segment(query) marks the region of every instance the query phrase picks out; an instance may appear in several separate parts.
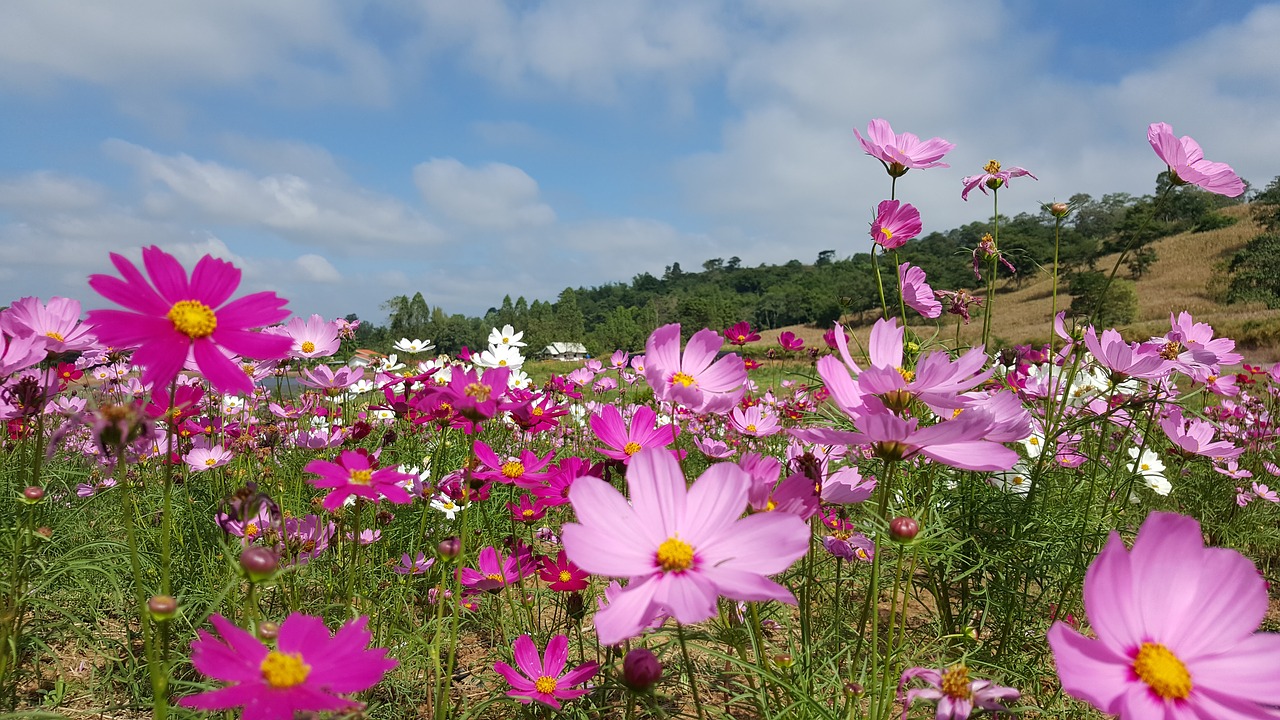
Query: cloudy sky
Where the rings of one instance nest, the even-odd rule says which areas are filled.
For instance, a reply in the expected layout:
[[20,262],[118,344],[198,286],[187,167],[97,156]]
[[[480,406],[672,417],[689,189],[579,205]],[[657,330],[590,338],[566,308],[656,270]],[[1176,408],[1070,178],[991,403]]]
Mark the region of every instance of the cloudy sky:
[[943,230],[990,215],[989,199],[960,200],[961,179],[992,158],[1033,171],[1001,194],[1001,210],[1013,213],[1077,193],[1150,192],[1161,166],[1145,141],[1147,124],[1164,120],[1261,188],[1280,170],[1280,3],[1211,0],[1037,1],[683,0],[425,0],[385,3],[344,0],[132,0],[110,3],[47,0],[7,5],[0,35],[0,302],[26,295],[69,295],[100,307],[84,279],[109,270],[109,252],[138,257],[140,247],[156,243],[190,263],[206,252],[233,260],[244,270],[244,289],[279,291],[296,313],[386,319],[379,305],[393,295],[418,292],[447,311],[480,314],[505,294],[552,300],[565,287],[623,281],[674,262],[695,270],[708,258],[739,256],[745,265],[814,259],[822,249],[847,255],[867,249],[871,210],[889,193],[889,177],[858,147],[851,130],[883,116],[898,130],[952,141],[951,168],[909,172],[898,184],[898,196],[920,207],[927,230]]

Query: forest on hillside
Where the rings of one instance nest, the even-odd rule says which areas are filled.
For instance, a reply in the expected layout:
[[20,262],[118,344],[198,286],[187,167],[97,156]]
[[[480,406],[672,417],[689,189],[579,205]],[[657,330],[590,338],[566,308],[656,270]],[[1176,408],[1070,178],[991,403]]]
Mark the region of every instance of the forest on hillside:
[[[1153,241],[1175,233],[1216,229],[1236,221],[1219,211],[1243,201],[1209,193],[1192,186],[1171,186],[1165,172],[1151,195],[1109,194],[1097,199],[1081,193],[1068,200],[1069,212],[1060,222],[1045,205],[1039,212],[970,223],[944,232],[934,231],[909,241],[895,253],[872,255],[870,237],[865,238],[866,251],[845,255],[836,249],[824,250],[807,263],[797,258],[782,265],[744,266],[738,257],[706,259],[696,271],[673,261],[659,277],[645,271],[629,281],[564,289],[554,301],[506,297],[479,318],[429,306],[421,294],[393,296],[382,305],[388,316],[384,325],[362,322],[356,340],[363,347],[387,351],[398,338],[430,339],[440,352],[454,353],[463,347],[483,347],[490,328],[509,324],[522,331],[529,348],[540,349],[553,342],[582,342],[594,355],[620,349],[639,350],[655,327],[676,321],[689,332],[704,327],[722,329],[742,320],[766,329],[806,323],[825,327],[841,317],[851,323],[870,322],[881,314],[875,263],[879,263],[886,294],[896,294],[896,262],[909,262],[924,269],[934,289],[976,289],[982,284],[973,271],[972,250],[998,225],[999,250],[1016,271],[1000,266],[1000,283],[1015,286],[1053,264],[1056,235],[1061,273],[1069,292],[1086,300],[1072,304],[1076,314],[1083,306],[1113,314],[1098,321],[1123,322],[1127,280],[1139,278],[1156,260]],[[1280,308],[1280,180],[1278,176],[1264,191],[1252,195],[1253,215],[1265,231],[1233,260],[1229,301],[1260,301]],[[1110,268],[1098,269],[1100,257],[1124,251],[1124,273],[1113,282],[1107,282]],[[1114,304],[1098,303],[1097,292],[1117,293]]]

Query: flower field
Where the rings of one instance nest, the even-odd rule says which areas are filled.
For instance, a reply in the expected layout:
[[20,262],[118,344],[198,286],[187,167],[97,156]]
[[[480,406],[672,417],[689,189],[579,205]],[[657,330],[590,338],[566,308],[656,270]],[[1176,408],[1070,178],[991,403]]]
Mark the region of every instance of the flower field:
[[[881,312],[863,343],[838,322],[815,348],[790,331],[769,338],[746,323],[718,329],[660,325],[641,347],[532,374],[519,328],[494,328],[487,347],[439,356],[428,338],[403,338],[389,357],[356,353],[352,323],[296,314],[272,291],[237,296],[242,271],[208,255],[188,269],[158,246],[141,250],[141,263],[113,254],[114,273],[90,276],[87,289],[110,307],[84,312],[75,298],[16,298],[0,315],[0,419],[4,419],[0,618],[0,718],[110,717],[609,718],[833,719],[980,716],[1174,718],[1280,718],[1280,634],[1271,585],[1280,569],[1280,469],[1275,447],[1280,368],[1249,365],[1231,340],[1184,311],[1155,333],[1133,338],[1065,312],[1054,292],[1044,346],[993,347],[997,268],[1012,267],[1000,249],[999,195],[1033,186],[1035,174],[993,161],[962,182],[965,199],[992,202],[992,230],[961,261],[986,283],[985,293],[931,287],[923,269],[898,261],[897,250],[922,231],[921,214],[905,200],[912,172],[946,166],[947,140],[918,138],[875,119],[858,138],[890,180],[870,231]],[[1148,139],[1171,182],[1234,197],[1245,187],[1227,164],[1208,161],[1195,141],[1155,122]],[[765,363],[744,359],[737,348],[777,342]],[[1060,224],[1073,208],[1057,202],[1046,208]]]

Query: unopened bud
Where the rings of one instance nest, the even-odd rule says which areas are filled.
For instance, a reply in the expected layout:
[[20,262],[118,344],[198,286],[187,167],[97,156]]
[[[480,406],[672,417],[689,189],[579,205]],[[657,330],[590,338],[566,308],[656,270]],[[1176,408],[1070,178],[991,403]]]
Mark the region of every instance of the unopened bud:
[[30,503],[38,502],[43,499],[45,492],[43,488],[38,486],[29,486],[24,488],[23,495],[24,500]]
[[261,582],[271,578],[278,568],[279,560],[275,552],[271,549],[259,546],[250,546],[241,553],[240,560],[241,567],[252,582]]
[[440,557],[446,559],[454,559],[461,553],[461,542],[460,538],[453,536],[443,540],[437,545],[437,550]]
[[275,640],[279,632],[279,624],[269,621],[263,621],[257,625],[257,634],[259,638],[264,641],[271,641]]
[[638,647],[629,651],[623,662],[623,681],[631,689],[637,692],[646,692],[661,679],[663,667],[653,652],[646,648]]
[[176,614],[178,607],[178,603],[174,597],[166,595],[157,595],[150,598],[147,603],[148,610],[154,619],[158,621],[166,621],[172,619]]
[[915,538],[918,534],[920,529],[919,524],[915,519],[909,517],[902,516],[892,519],[889,525],[890,535],[895,541],[902,542],[909,542]]
[[790,668],[794,663],[793,657],[788,653],[779,653],[773,657],[774,664],[783,668]]
[[1056,202],[1049,205],[1049,211],[1052,216],[1056,218],[1064,218],[1070,211],[1070,206],[1066,203]]

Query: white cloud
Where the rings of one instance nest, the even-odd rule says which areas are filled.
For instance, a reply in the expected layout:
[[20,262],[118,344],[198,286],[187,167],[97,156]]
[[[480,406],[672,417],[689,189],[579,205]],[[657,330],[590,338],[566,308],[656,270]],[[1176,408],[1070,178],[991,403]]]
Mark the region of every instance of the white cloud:
[[287,172],[261,176],[212,161],[201,161],[184,154],[167,156],[121,140],[110,140],[103,147],[108,154],[134,167],[149,190],[143,205],[156,217],[189,217],[193,212],[210,222],[269,230],[301,243],[321,245],[333,249],[382,245],[417,246],[434,244],[442,239],[441,231],[399,200],[333,182],[316,182]]
[[46,171],[38,171],[24,176],[8,180],[0,180],[0,209],[24,212],[54,212],[94,207],[103,201],[106,193],[101,186],[88,180]]
[[86,3],[67,0],[50,0],[7,6],[0,28],[0,87],[46,92],[68,81],[107,87],[129,98],[145,97],[159,100],[169,91],[197,86],[246,87],[274,101],[340,100],[382,104],[391,97],[388,64],[374,43],[354,34],[347,4],[330,0],[279,0],[265,3],[245,0],[199,3],[141,0],[124,3]]
[[508,230],[546,225],[555,221],[555,212],[550,206],[540,201],[538,183],[521,169],[502,163],[492,163],[473,169],[452,158],[434,158],[414,167],[414,179],[426,203],[431,209],[455,222],[468,227],[490,230]]
[[342,277],[335,267],[324,257],[314,254],[305,254],[298,257],[294,262],[297,268],[301,272],[303,281],[315,283],[335,284],[341,281]]

